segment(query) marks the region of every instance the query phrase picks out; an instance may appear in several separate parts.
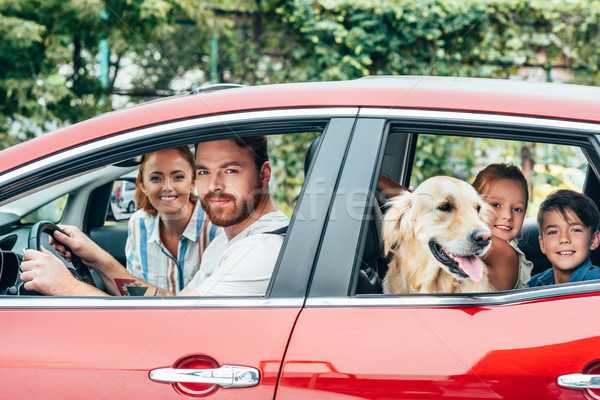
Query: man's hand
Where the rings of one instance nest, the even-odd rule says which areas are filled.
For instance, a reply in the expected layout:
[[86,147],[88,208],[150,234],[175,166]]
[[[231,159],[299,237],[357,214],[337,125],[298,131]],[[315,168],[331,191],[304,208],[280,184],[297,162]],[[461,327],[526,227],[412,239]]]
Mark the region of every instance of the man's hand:
[[38,251],[30,249],[24,251],[21,267],[21,278],[25,283],[25,289],[32,290],[48,295],[61,296],[88,296],[107,295],[91,286],[77,280],[66,267],[64,263],[58,258],[47,250]]
[[50,244],[67,260],[71,262],[72,254],[66,250],[65,245],[71,249],[81,260],[86,266],[94,268],[102,263],[102,259],[106,257],[103,250],[93,241],[76,227],[67,225],[61,225],[60,227],[66,235],[59,231],[54,232],[54,237],[50,237]]

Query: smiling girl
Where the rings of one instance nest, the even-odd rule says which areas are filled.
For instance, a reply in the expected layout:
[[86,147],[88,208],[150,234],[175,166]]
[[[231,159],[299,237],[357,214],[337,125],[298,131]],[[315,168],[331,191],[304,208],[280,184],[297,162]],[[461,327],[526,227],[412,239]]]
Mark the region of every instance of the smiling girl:
[[528,185],[526,179],[519,168],[514,165],[497,163],[489,165],[480,171],[472,185],[477,191],[495,211],[495,218],[490,227],[492,234],[492,247],[484,258],[488,267],[488,275],[491,283],[499,290],[506,290],[527,287],[533,265],[519,248],[516,238],[521,231],[528,203]]
[[198,270],[203,252],[216,233],[217,228],[208,221],[194,194],[196,174],[195,158],[187,146],[183,146],[147,154],[143,158],[138,171],[136,194],[136,200],[139,210],[133,214],[129,222],[129,231],[126,249],[127,269],[136,277],[175,294],[185,287]]

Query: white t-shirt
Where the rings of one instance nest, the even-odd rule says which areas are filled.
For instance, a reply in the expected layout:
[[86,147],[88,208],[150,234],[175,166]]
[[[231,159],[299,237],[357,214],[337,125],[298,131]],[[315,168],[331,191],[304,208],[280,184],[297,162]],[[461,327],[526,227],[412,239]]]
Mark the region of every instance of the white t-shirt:
[[263,216],[228,242],[227,235],[223,234],[216,237],[205,250],[200,267],[193,279],[189,282],[188,287],[201,296],[264,296],[273,272],[283,241],[283,235],[265,233],[279,229],[289,224],[287,216],[278,210]]

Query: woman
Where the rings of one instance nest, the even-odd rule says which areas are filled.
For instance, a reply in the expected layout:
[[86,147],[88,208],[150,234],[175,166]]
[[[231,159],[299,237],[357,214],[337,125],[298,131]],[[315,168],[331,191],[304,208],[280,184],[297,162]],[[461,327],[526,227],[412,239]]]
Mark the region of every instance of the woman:
[[139,167],[136,191],[136,200],[139,210],[134,213],[129,222],[129,231],[126,249],[127,269],[136,277],[173,293],[177,293],[187,285],[199,268],[203,251],[216,234],[217,228],[208,221],[194,194],[195,186],[196,169],[194,157],[187,145],[151,153],[145,155]]

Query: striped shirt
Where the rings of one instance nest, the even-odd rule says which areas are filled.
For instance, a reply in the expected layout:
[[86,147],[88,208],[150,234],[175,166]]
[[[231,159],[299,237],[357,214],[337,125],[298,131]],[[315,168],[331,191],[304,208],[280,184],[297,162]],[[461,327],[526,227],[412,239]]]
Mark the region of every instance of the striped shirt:
[[127,245],[125,250],[126,254],[128,271],[137,278],[173,293],[177,293],[185,287],[198,271],[204,251],[208,245],[222,230],[211,224],[198,202],[190,220],[179,240],[177,257],[173,256],[162,243],[160,237],[159,225],[160,219],[142,210],[136,211],[129,220]]

